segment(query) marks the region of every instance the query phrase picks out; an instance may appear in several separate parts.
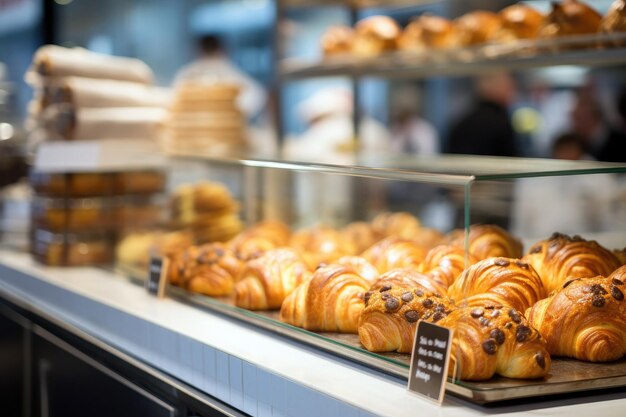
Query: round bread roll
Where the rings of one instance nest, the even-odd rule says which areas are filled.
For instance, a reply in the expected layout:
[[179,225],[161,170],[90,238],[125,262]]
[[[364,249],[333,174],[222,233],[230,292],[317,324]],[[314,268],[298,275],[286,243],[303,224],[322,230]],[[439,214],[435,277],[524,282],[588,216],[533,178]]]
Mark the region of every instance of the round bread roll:
[[349,27],[341,25],[337,25],[335,26],[331,26],[324,34],[321,40],[321,45],[324,56],[328,56],[349,53],[352,49],[354,35],[353,30]]
[[391,18],[387,16],[371,16],[358,22],[355,28],[355,33],[352,50],[354,54],[367,57],[376,56],[382,53],[397,49],[397,42],[402,30],[397,23]]
[[406,27],[398,41],[398,45],[400,49],[412,51],[423,51],[430,48],[437,49],[443,49],[450,48],[454,42],[454,27],[451,21],[445,18],[428,14],[424,14],[415,19]]
[[463,47],[478,45],[492,40],[496,34],[500,29],[502,24],[500,16],[492,12],[480,10],[477,10],[466,14],[458,18],[454,21],[456,46]]
[[584,3],[574,0],[565,0],[561,3],[552,2],[552,11],[547,15],[544,23],[539,33],[539,38],[554,38],[566,36],[590,34],[598,32],[602,17],[596,10]]
[[523,39],[535,39],[538,35],[540,29],[543,22],[544,17],[542,13],[532,7],[522,4],[515,4],[504,9],[499,12],[502,26],[495,36],[495,40],[499,42],[508,42]]

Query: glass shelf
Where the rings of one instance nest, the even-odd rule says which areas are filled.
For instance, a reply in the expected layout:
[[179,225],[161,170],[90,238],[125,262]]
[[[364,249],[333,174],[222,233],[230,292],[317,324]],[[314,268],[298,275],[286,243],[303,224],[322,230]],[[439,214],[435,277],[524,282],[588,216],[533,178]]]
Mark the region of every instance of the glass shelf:
[[[281,75],[286,78],[296,79],[312,77],[345,76],[357,77],[372,76],[395,78],[422,78],[436,76],[460,76],[481,74],[488,71],[506,69],[514,70],[564,65],[577,65],[590,67],[626,64],[626,33],[575,36],[551,40],[529,40],[506,44],[486,44],[478,47],[443,50],[426,50],[422,52],[396,51],[372,58],[347,55],[325,58],[318,61],[305,61],[297,59],[284,59],[280,66]],[[621,47],[610,47],[617,45]]]

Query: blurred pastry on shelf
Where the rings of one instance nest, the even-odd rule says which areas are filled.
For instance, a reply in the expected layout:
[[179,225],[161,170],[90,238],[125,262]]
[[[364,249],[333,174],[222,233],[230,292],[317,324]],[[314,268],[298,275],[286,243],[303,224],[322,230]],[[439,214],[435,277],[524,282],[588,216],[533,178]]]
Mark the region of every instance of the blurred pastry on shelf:
[[424,259],[428,251],[427,248],[411,240],[393,236],[391,236],[380,241],[364,252],[362,256],[375,266],[381,274],[396,268],[417,268]]
[[[600,25],[600,32],[605,33],[626,32],[626,0],[615,0],[607,13],[603,18]],[[620,40],[608,41],[607,44],[611,46],[622,47],[626,45],[626,40]]]
[[420,52],[430,49],[446,49],[454,46],[454,26],[451,21],[445,18],[429,14],[424,14],[411,21],[404,30],[398,41],[399,49],[410,51]]
[[340,258],[336,262],[336,264],[351,268],[353,270],[359,275],[367,280],[371,283],[377,280],[380,274],[376,268],[364,258],[360,256],[345,256]]
[[299,252],[311,270],[316,269],[320,263],[331,263],[337,260],[343,256],[352,255],[356,255],[357,251],[353,242],[345,238],[343,234],[337,230],[333,228],[325,226],[318,226],[310,228],[300,229],[293,234],[290,241],[290,246]]
[[566,36],[592,34],[597,33],[600,28],[602,17],[598,12],[586,3],[575,0],[564,0],[561,2],[552,2],[552,9],[545,18],[544,23],[539,32],[539,38],[557,38]]
[[149,262],[151,256],[171,256],[188,248],[193,245],[193,241],[192,237],[188,232],[180,231],[167,232],[163,231],[151,231],[149,232],[135,232],[127,235],[116,245],[116,264],[123,269],[128,269],[146,272]]
[[386,52],[392,51],[397,49],[397,43],[402,31],[399,25],[391,18],[387,16],[377,15],[360,20],[356,25],[352,51],[355,55],[366,57],[374,57]]
[[321,45],[323,53],[325,57],[336,55],[347,54],[351,52],[353,45],[354,33],[351,27],[341,25],[333,25],[326,30],[321,40]]
[[277,220],[264,220],[243,231],[236,236],[229,242],[229,246],[241,260],[247,261],[258,257],[268,250],[288,246],[291,235],[291,230],[287,224]]
[[501,42],[509,42],[524,39],[536,39],[544,19],[544,15],[536,9],[523,3],[519,3],[502,9],[499,13],[502,25],[500,29],[494,36],[494,41]]
[[356,252],[360,254],[386,236],[383,233],[377,230],[368,222],[352,222],[345,226],[341,231],[342,234],[356,246]]
[[394,236],[406,239],[413,239],[419,232],[422,224],[418,218],[407,212],[384,212],[375,216],[372,222],[373,229],[386,237]]
[[[490,257],[496,257],[521,258],[523,249],[521,241],[497,225],[471,225],[469,235],[469,253],[480,260],[486,259]],[[465,243],[464,234],[462,230],[455,232],[456,237],[449,244],[463,248]]]
[[468,13],[454,20],[455,36],[455,46],[460,47],[466,47],[479,45],[491,41],[502,26],[502,22],[500,16],[492,12],[481,10],[477,10]]

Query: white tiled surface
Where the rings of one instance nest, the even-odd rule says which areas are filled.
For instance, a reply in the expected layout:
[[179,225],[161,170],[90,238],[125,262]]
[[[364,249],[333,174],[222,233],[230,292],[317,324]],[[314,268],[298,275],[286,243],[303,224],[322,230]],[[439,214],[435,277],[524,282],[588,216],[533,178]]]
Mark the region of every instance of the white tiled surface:
[[518,408],[483,410],[477,407],[470,408],[461,402],[448,400],[440,407],[406,393],[404,386],[303,349],[286,341],[252,330],[216,315],[168,300],[158,300],[146,294],[143,289],[100,270],[84,268],[68,269],[44,268],[33,264],[27,257],[0,251],[0,288],[60,318],[178,378],[250,415],[275,417],[286,416],[362,417],[375,415],[392,416],[457,416],[466,417],[484,415],[530,416],[567,415],[573,417],[593,415],[622,416],[626,405],[626,399],[620,398],[568,406],[560,403],[543,404],[545,408],[524,409]]

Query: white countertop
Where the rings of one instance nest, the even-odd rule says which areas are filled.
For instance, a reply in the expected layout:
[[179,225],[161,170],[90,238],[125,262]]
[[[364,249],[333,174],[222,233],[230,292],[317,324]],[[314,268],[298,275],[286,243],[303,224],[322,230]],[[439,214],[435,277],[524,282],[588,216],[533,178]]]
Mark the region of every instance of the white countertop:
[[[231,387],[231,405],[242,410],[245,399],[251,400],[244,411],[257,415],[269,415],[266,405],[274,408],[273,415],[297,415],[298,398],[289,387],[291,383],[320,393],[322,398],[333,398],[346,405],[351,415],[412,416],[460,416],[499,415],[516,416],[567,415],[571,417],[595,415],[605,417],[626,415],[626,393],[596,395],[591,397],[533,404],[501,407],[481,407],[449,396],[441,407],[407,392],[405,386],[397,381],[380,376],[319,352],[221,316],[168,299],[159,300],[147,294],[143,288],[109,272],[93,268],[49,268],[34,263],[28,255],[0,250],[0,288],[13,294],[107,342],[120,347],[130,354],[156,367],[161,367],[163,359],[152,354],[148,346],[152,336],[144,325],[156,325],[170,332],[212,348],[217,352],[218,374],[220,369],[219,360],[227,355],[242,360],[230,363],[241,373],[238,363],[249,364],[282,378],[287,386],[284,390],[284,407],[279,407],[266,397],[275,394],[263,391],[262,372],[256,372],[255,396],[247,391],[246,368],[243,372],[243,381],[234,381],[231,373],[230,384],[239,384],[244,399],[239,405]],[[107,326],[93,327],[86,311],[99,305],[108,307],[121,313]],[[181,369],[177,376],[192,385],[198,385],[203,377]],[[347,415],[348,411],[342,412],[334,406],[332,411],[308,411],[307,415]],[[118,318],[128,316],[134,319],[131,329],[121,330]],[[63,294],[65,301],[55,294],[55,301],[49,286]],[[170,365],[175,368],[178,357],[172,357]],[[72,310],[72,306],[83,309],[85,314]],[[78,298],[74,306],[71,297]],[[309,404],[315,408],[320,404]]]

